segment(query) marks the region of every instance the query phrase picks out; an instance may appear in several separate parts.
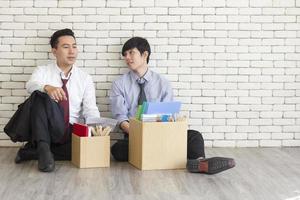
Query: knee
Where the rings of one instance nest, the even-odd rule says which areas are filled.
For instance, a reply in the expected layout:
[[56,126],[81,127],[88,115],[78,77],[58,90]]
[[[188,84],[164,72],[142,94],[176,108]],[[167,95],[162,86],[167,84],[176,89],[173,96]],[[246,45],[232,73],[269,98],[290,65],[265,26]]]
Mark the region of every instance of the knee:
[[120,140],[116,142],[111,148],[111,153],[115,160],[120,161],[128,161],[128,141],[124,140]]
[[202,135],[199,131],[193,130],[188,130],[188,140],[197,140],[202,142],[203,144],[204,142],[204,140]]

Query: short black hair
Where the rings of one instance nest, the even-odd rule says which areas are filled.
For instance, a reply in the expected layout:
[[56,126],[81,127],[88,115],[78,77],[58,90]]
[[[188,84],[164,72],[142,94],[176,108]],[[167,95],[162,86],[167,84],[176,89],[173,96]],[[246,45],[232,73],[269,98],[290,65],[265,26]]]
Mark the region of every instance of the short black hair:
[[125,51],[135,48],[137,48],[139,51],[141,55],[146,51],[148,52],[147,63],[149,63],[150,53],[151,55],[151,50],[150,46],[148,42],[145,38],[139,37],[133,37],[124,43],[122,50],[122,55],[124,56]]
[[50,44],[52,48],[56,48],[57,46],[59,37],[66,36],[71,36],[75,39],[76,39],[74,33],[71,29],[65,28],[67,29],[62,29],[55,32],[53,34],[51,37],[50,42]]

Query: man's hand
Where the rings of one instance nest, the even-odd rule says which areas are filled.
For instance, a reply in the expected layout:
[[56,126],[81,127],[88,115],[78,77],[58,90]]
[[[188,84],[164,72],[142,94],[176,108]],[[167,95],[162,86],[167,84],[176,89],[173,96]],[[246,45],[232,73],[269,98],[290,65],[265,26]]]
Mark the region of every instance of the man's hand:
[[129,122],[127,121],[123,121],[122,123],[121,121],[120,127],[125,133],[129,134]]
[[45,85],[44,89],[46,92],[50,97],[51,98],[56,101],[68,100],[67,99],[66,95],[62,88],[58,87],[51,86],[49,85]]

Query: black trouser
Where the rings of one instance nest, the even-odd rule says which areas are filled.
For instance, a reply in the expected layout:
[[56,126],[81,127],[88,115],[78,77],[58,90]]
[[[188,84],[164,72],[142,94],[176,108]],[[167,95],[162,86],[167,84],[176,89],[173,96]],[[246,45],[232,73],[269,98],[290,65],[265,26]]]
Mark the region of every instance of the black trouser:
[[[187,158],[190,159],[196,159],[200,157],[205,157],[204,144],[204,140],[201,133],[197,131],[193,130],[188,130],[187,135],[188,136],[187,141]],[[118,140],[111,148],[111,152],[115,160],[120,161],[128,161],[128,135],[125,135],[125,138],[122,140]]]
[[[64,140],[62,141],[64,134],[64,127],[61,126],[61,123],[51,123],[51,120],[49,120],[49,117],[54,116],[62,116],[63,120],[63,111],[59,104],[52,100],[51,99],[51,103],[46,103],[45,99],[41,98],[36,98],[34,102],[34,106],[32,106],[31,115],[31,131],[32,133],[31,138],[32,148],[36,148],[36,144],[42,141],[48,143],[53,154],[55,160],[71,160],[71,138],[72,126],[69,126],[68,130],[65,131],[66,136]],[[47,108],[47,106],[51,106],[51,109]],[[58,113],[52,113],[56,111]],[[49,112],[53,112],[50,114]]]

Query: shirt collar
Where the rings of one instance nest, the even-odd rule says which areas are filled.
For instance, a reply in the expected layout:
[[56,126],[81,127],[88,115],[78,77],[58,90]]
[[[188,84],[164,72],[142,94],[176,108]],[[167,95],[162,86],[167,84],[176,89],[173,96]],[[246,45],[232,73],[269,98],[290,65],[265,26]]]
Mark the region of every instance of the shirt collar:
[[59,74],[60,75],[62,79],[69,79],[71,75],[74,71],[76,67],[75,64],[73,65],[70,72],[66,78],[63,72],[58,66],[56,62],[56,60],[54,63],[55,69],[58,75]]
[[[143,77],[140,77],[142,78],[146,81],[149,82],[151,79],[151,75],[152,73],[150,69],[148,68],[146,72]],[[134,81],[138,81],[140,78],[136,73],[132,71],[130,71],[130,75],[131,77]]]

